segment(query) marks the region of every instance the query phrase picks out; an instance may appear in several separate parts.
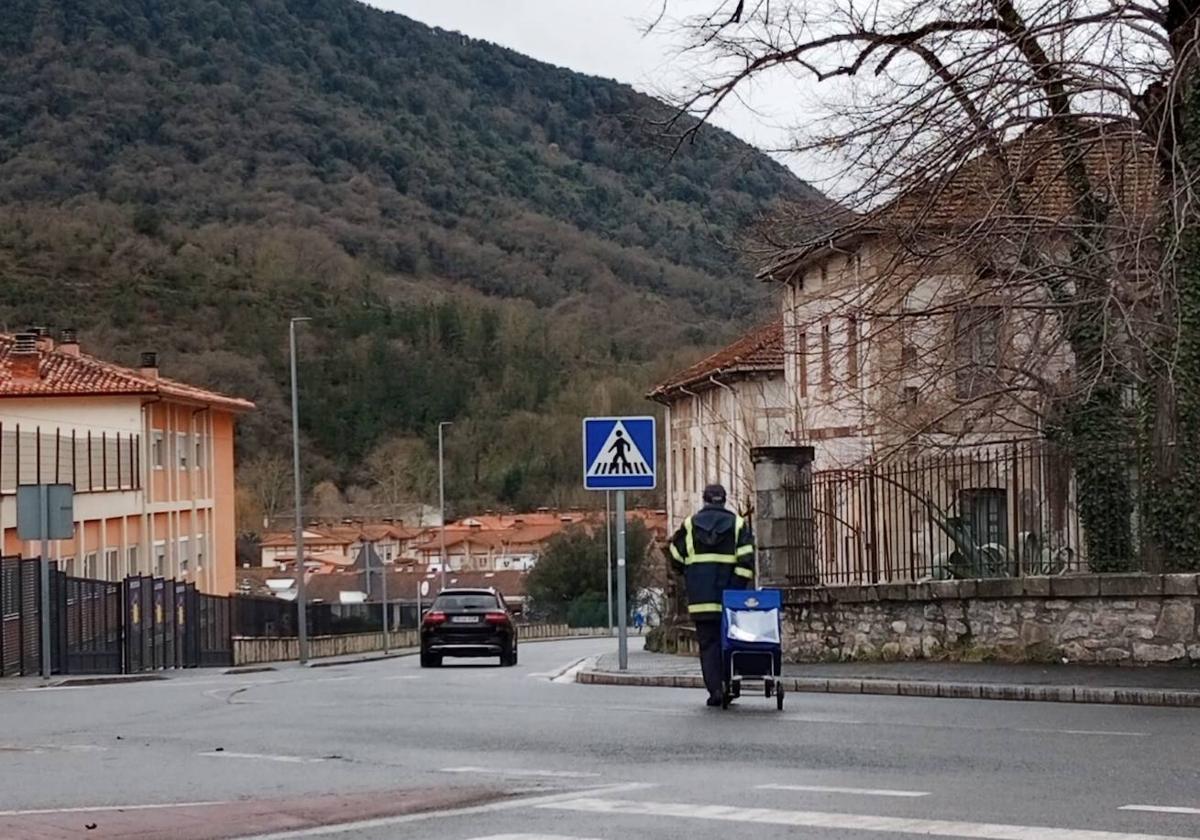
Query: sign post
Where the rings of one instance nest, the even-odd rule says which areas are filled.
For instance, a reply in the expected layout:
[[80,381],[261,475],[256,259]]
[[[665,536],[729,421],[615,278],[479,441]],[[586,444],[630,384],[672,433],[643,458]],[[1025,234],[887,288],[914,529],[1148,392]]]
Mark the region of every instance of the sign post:
[[583,419],[584,488],[588,490],[615,491],[616,521],[616,550],[618,649],[619,670],[625,671],[628,667],[628,613],[626,519],[625,491],[630,490],[653,490],[656,485],[656,433],[654,417],[595,417]]
[[39,600],[41,671],[44,680],[52,676],[51,639],[49,541],[53,539],[71,539],[74,535],[73,512],[73,486],[65,484],[22,485],[18,487],[17,502],[18,537],[24,541],[41,541]]

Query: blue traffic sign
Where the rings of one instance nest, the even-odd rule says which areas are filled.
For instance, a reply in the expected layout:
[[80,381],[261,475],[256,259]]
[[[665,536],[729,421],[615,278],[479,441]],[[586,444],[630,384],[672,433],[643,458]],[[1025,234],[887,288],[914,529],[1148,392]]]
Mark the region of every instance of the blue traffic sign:
[[648,490],[656,487],[656,440],[655,419],[651,417],[606,417],[583,419],[584,487],[589,490]]

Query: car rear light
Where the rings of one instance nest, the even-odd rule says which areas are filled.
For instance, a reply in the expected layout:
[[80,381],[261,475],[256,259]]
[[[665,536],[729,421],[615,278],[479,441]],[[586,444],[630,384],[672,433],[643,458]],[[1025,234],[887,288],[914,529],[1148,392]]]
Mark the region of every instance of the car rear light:
[[427,612],[423,622],[425,626],[433,626],[441,624],[446,621],[446,616],[444,612],[436,611]]
[[508,615],[502,612],[494,612],[486,614],[485,619],[487,623],[502,625],[509,623]]

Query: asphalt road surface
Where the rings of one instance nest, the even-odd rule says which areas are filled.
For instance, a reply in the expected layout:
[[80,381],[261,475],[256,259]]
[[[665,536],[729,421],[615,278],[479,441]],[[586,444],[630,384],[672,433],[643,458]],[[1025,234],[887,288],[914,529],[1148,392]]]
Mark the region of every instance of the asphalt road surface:
[[[0,837],[54,837],[89,836],[196,837],[203,836],[425,838],[444,840],[653,840],[777,836],[814,838],[959,837],[987,840],[1139,840],[1151,836],[1200,838],[1200,712],[1194,710],[791,694],[783,714],[762,697],[746,696],[729,712],[707,709],[698,691],[580,686],[570,682],[570,667],[613,646],[609,639],[523,645],[518,668],[464,665],[422,671],[415,659],[236,676],[204,674],[156,683],[0,692]],[[283,802],[268,818],[253,808]]]

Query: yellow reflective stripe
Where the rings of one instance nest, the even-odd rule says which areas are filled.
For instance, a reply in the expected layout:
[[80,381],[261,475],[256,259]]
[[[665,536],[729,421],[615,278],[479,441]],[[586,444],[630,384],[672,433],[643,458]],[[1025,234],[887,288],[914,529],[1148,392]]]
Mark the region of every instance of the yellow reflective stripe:
[[754,550],[754,545],[745,545],[737,548],[736,552],[736,556],[741,557],[753,554]]
[[735,516],[735,540],[739,537],[742,529],[745,523],[744,517],[739,516]]
[[707,563],[736,565],[737,559],[734,555],[716,554],[699,554],[690,556],[684,561],[687,565]]
[[696,604],[690,604],[688,608],[689,613],[704,613],[721,612],[723,608],[721,604],[717,603],[698,603]]
[[682,564],[684,562],[684,558],[679,552],[674,543],[671,543],[669,547],[670,552],[673,558]]
[[743,567],[737,567],[735,570],[735,575],[740,576],[746,578],[753,578],[754,575],[753,570]]
[[684,522],[685,533],[686,537],[686,552],[689,557],[695,554],[695,550],[693,530],[693,523],[691,517],[687,517]]

